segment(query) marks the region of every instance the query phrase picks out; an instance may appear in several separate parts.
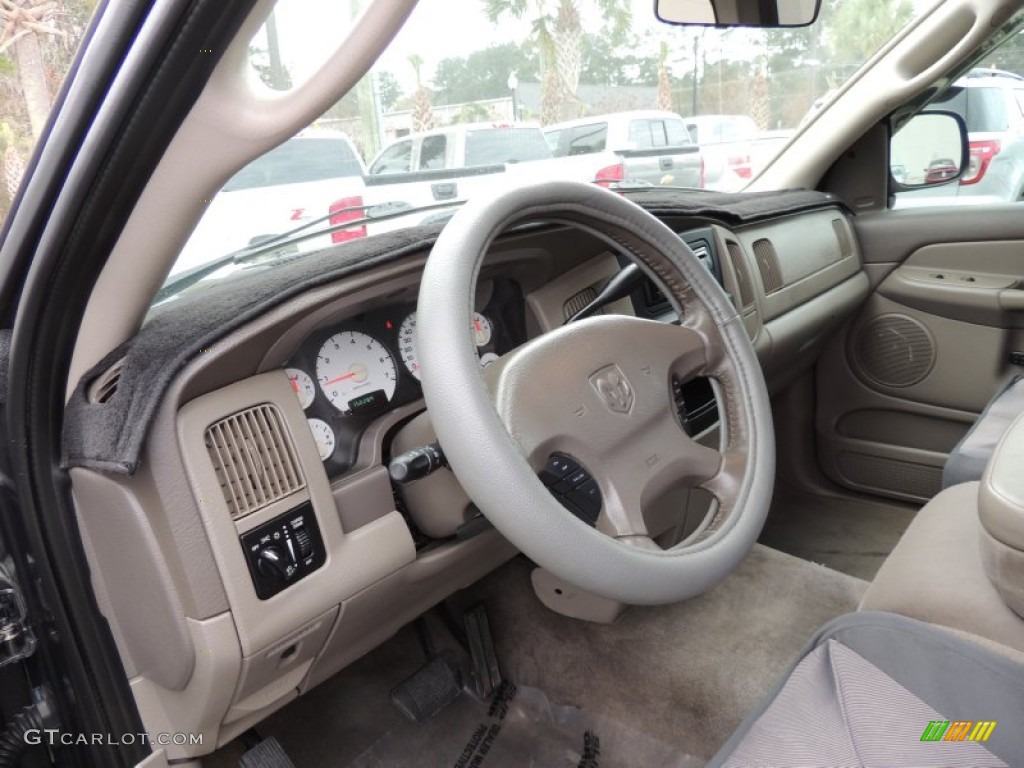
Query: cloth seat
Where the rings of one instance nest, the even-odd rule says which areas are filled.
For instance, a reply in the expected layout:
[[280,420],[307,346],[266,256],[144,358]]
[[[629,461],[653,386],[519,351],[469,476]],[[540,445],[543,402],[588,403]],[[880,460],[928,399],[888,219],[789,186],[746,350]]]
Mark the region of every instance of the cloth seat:
[[1019,726],[1024,707],[1024,654],[931,624],[889,613],[862,612],[838,618],[820,630],[778,685],[748,717],[709,764],[707,768],[778,768],[803,766],[857,768],[996,768],[1024,766],[1024,731]]

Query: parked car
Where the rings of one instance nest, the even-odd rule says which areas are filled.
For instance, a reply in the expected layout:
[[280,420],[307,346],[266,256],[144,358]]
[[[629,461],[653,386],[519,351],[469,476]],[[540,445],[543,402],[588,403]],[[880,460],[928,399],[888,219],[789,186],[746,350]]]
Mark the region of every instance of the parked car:
[[544,129],[544,134],[556,157],[567,158],[598,153],[611,152],[621,158],[622,180],[633,183],[699,188],[704,187],[705,171],[701,154],[685,130],[681,116],[674,113],[650,110],[639,110],[592,116],[550,125]]
[[705,175],[705,186],[710,189],[721,190],[735,190],[740,188],[752,178],[753,172],[751,143],[759,132],[753,119],[744,115],[702,115],[685,119],[685,125],[692,141],[699,146],[704,159]]
[[[509,184],[533,180],[559,179],[591,182],[610,188],[623,180],[623,161],[614,154],[606,151],[568,157],[554,157],[539,126],[528,124],[472,123],[453,125],[400,138],[385,147],[370,164],[366,177],[363,205],[371,212],[408,211],[467,200],[477,195],[500,189]],[[369,221],[359,225],[365,234],[375,234],[411,224],[406,218],[400,221]],[[336,212],[345,210],[344,216],[353,217],[350,198],[331,203],[332,224],[345,223]],[[335,236],[352,230],[335,231]]]
[[[347,135],[337,132],[310,130],[301,133],[254,160],[232,177],[212,200],[182,251],[182,257],[175,263],[173,273],[182,272],[223,255],[263,243],[323,216],[329,205],[341,201],[347,208],[361,205],[365,167],[358,151]],[[330,243],[331,239],[326,236],[307,240],[292,246],[293,250],[312,251]],[[334,237],[335,242],[366,234],[356,231],[347,231]]]
[[963,118],[968,131],[970,154],[967,168],[955,183],[942,184],[959,172],[958,162],[947,161],[945,174],[929,166],[925,171],[924,183],[930,186],[898,192],[897,201],[901,208],[923,203],[935,206],[942,198],[950,198],[950,203],[962,198],[973,204],[1024,200],[1024,76],[1003,70],[976,68],[960,79],[927,106],[926,111],[951,111]]

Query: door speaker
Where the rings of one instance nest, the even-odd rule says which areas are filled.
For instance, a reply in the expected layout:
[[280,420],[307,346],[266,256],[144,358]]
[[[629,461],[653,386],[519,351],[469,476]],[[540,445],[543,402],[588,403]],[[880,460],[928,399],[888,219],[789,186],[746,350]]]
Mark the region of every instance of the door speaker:
[[862,327],[857,336],[854,349],[856,361],[863,373],[876,383],[891,387],[906,387],[919,383],[928,375],[935,363],[935,347],[933,337],[924,325],[910,317],[898,314],[884,314],[873,319]]

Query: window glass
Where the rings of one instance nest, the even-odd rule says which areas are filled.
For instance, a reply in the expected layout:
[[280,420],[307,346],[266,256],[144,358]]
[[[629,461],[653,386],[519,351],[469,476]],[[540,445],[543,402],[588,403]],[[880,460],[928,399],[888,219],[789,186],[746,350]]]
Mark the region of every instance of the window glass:
[[465,165],[469,167],[522,162],[549,158],[553,155],[540,129],[534,128],[499,127],[487,129],[473,129],[467,131],[465,145]]
[[420,157],[419,166],[420,170],[439,170],[445,168],[445,163],[447,142],[446,137],[442,134],[423,137],[420,149]]
[[252,162],[227,182],[222,191],[234,191],[324,180],[334,178],[363,175],[362,164],[345,136],[332,138],[296,137]]
[[692,143],[682,120],[677,120],[667,119],[664,122],[668,146],[684,146]]
[[634,145],[636,149],[649,149],[652,145],[652,139],[650,125],[650,121],[646,120],[635,120],[630,122],[629,126],[628,135],[629,141]]
[[607,135],[607,123],[596,123],[588,125],[571,128],[569,142],[569,155],[581,155],[604,151],[606,147]]
[[411,140],[399,142],[385,150],[370,169],[371,174],[405,173],[411,171],[412,144]]

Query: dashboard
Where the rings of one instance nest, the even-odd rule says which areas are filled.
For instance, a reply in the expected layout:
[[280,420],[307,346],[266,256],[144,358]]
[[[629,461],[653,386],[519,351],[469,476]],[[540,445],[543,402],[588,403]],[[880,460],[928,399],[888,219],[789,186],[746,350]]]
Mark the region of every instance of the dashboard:
[[[348,471],[356,461],[360,439],[369,425],[385,414],[421,399],[419,356],[416,347],[416,304],[405,302],[371,310],[315,330],[304,339],[285,367],[291,387],[304,411],[320,457],[329,475],[334,476]],[[484,305],[472,315],[472,331],[482,369],[526,340],[523,296],[518,284],[508,279],[497,279],[484,284]]]
[[[118,361],[82,383],[88,417],[150,398],[153,422],[128,431],[145,435],[137,468],[120,475],[103,470],[111,461],[73,462],[69,473],[100,603],[107,614],[147,730],[204,733],[203,748],[173,748],[169,758],[185,760],[226,743],[294,698],[317,686],[452,593],[478,580],[517,553],[481,516],[451,471],[444,467],[401,488],[391,481],[387,467],[391,457],[437,441],[419,382],[415,303],[429,249],[427,242],[342,276],[324,277],[338,262],[326,257],[318,268],[311,257],[278,267],[306,280],[299,289],[253,309],[216,339],[193,344],[198,351],[155,392],[137,377],[139,337]],[[778,391],[814,360],[828,337],[865,299],[869,287],[847,214],[827,201],[814,209],[729,225],[688,212],[659,217],[688,243],[730,297],[758,354],[770,391]],[[471,322],[481,367],[557,327],[594,302],[622,271],[623,262],[605,241],[560,225],[530,226],[503,234],[492,243],[481,267]],[[643,509],[648,529],[664,547],[678,541],[704,521],[714,499],[701,489],[673,489]],[[681,429],[712,446],[720,441],[713,382],[696,379],[671,383]],[[671,301],[647,279],[600,308],[661,322],[678,322]],[[161,321],[142,331],[184,344],[167,328],[196,320],[198,293],[170,304]],[[532,582],[538,598],[554,609],[570,611],[574,588],[547,574]],[[241,277],[253,295],[273,296],[269,275],[254,271]]]

